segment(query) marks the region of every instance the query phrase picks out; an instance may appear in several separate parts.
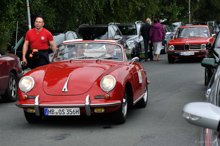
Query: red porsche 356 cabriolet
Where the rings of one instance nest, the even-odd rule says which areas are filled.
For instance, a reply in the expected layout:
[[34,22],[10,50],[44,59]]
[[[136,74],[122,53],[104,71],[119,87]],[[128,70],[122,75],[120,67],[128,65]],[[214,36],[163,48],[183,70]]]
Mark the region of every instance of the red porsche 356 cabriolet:
[[30,123],[38,122],[41,121],[42,116],[76,116],[85,115],[89,116],[95,114],[102,114],[111,113],[112,119],[114,123],[125,123],[127,112],[129,106],[136,106],[144,108],[146,106],[148,99],[148,86],[149,82],[147,79],[145,70],[138,62],[139,59],[136,57],[129,61],[127,59],[122,45],[110,40],[102,41],[101,40],[89,41],[76,40],[72,41],[64,42],[58,46],[55,52],[51,63],[47,65],[36,68],[25,74],[20,81],[18,91],[19,101],[15,104],[19,107],[24,109],[24,113],[26,120]]
[[210,42],[212,45],[215,38],[215,36],[214,32],[210,26],[206,25],[190,25],[186,26],[182,26],[177,29],[173,39],[169,41],[168,46],[167,55],[168,53],[168,61],[169,63],[173,63],[174,62],[176,58],[195,57],[199,57],[203,58],[203,57],[207,56],[208,51],[206,48],[206,43]]

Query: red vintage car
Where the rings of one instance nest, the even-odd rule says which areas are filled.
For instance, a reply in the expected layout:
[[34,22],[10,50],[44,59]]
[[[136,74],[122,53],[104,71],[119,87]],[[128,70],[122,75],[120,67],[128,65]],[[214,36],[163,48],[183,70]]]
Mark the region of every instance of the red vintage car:
[[6,53],[1,50],[0,51],[0,94],[2,98],[2,100],[6,102],[10,101],[14,101],[17,100],[17,85],[19,80],[23,74],[22,71],[20,60],[16,55],[8,53]]
[[24,109],[24,114],[28,122],[32,123],[41,121],[42,116],[76,116],[85,115],[89,116],[95,114],[102,114],[111,113],[113,122],[121,124],[125,122],[128,108],[128,106],[132,106],[145,107],[148,100],[148,82],[145,70],[138,62],[139,59],[136,57],[129,61],[127,59],[122,45],[111,40],[101,41],[102,40],[88,41],[77,40],[73,41],[64,42],[58,46],[55,52],[51,63],[47,65],[36,68],[30,71],[23,76],[20,81],[18,91],[19,100],[16,105],[19,107]]
[[173,63],[174,62],[176,58],[195,57],[199,57],[203,58],[203,57],[207,56],[208,51],[206,48],[206,43],[210,42],[212,45],[215,38],[215,36],[214,32],[210,26],[206,25],[187,25],[189,26],[184,26],[178,27],[178,29],[176,31],[173,39],[169,41],[168,45],[168,49],[167,53],[168,57],[168,61],[169,63]]

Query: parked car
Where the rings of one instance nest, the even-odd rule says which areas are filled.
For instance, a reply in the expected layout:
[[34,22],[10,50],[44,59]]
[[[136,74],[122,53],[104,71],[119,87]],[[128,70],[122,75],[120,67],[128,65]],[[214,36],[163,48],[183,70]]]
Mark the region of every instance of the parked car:
[[162,48],[161,52],[165,54],[167,53],[168,46],[168,42],[173,38],[174,34],[172,31],[170,26],[165,24],[163,24],[166,34],[165,35],[165,39],[164,39],[162,44]]
[[177,58],[198,57],[203,58],[207,56],[208,49],[207,51],[206,46],[206,45],[209,41],[212,45],[215,38],[214,32],[213,31],[210,26],[206,25],[193,25],[189,26],[182,26],[178,28],[175,34],[173,39],[169,41],[168,46],[167,57],[168,55],[168,61],[169,63],[173,63],[174,62],[176,58]]
[[[216,69],[217,66],[215,65],[206,65],[207,61],[207,60],[209,61],[210,60],[214,60],[214,63],[218,64],[217,63],[219,62],[220,54],[220,36],[218,35],[216,35],[215,39],[212,45],[209,41],[206,45],[206,49],[207,47],[208,53],[207,58],[210,58],[208,59],[204,58],[201,65],[204,67],[205,67],[205,86],[207,86]],[[210,62],[207,62],[212,64],[213,64],[212,61]],[[213,59],[210,59],[211,58]]]
[[127,48],[126,51],[127,56],[131,55],[131,58],[135,57],[139,57],[139,61],[145,53],[145,47],[143,37],[141,34],[141,27],[145,24],[141,21],[137,21],[133,23],[123,23],[117,24],[123,35],[125,36]]
[[185,23],[181,21],[172,21],[174,22],[169,22],[171,23],[173,27],[173,31],[176,31],[178,27],[185,26]]
[[121,44],[125,47],[126,45],[125,37],[123,35],[117,25],[117,23],[112,22],[108,24],[101,24],[91,25],[83,24],[79,26],[76,30],[76,32],[77,32],[82,36],[83,40],[108,40],[106,39],[110,38],[116,41]]
[[[76,32],[72,31],[51,31],[52,34],[54,39],[55,45],[57,45],[61,43],[66,40],[79,39],[82,37]],[[22,50],[24,42],[25,35],[21,37],[15,46],[8,47],[8,49],[9,53],[16,54],[20,59],[21,61],[22,59]],[[49,59],[51,60],[53,56],[52,49],[49,49],[49,54],[50,52]],[[28,53],[25,55],[28,56]],[[30,48],[29,49],[30,51]]]
[[3,100],[4,101],[6,102],[11,101],[9,102],[16,101],[17,99],[18,94],[17,91],[17,84],[23,74],[22,71],[20,60],[16,55],[8,53],[6,53],[1,50],[0,51],[0,94]]
[[[127,59],[122,45],[112,40],[78,40],[76,41],[66,41],[58,46],[54,54],[53,62],[47,65],[36,68],[30,71],[23,76],[20,81],[18,90],[19,100],[16,104],[18,107],[23,108],[25,117],[29,123],[33,123],[41,121],[41,116],[74,116],[104,114],[111,113],[113,122],[121,124],[125,122],[127,114],[128,107],[136,105],[136,106],[144,108],[147,104],[148,98],[148,86],[149,82],[144,69],[138,62],[138,56],[129,61]],[[107,56],[105,52],[109,52],[109,49],[113,49],[116,56]],[[80,52],[82,56],[77,56],[79,50],[85,52]]]
[[[219,123],[220,125],[220,100],[219,96],[220,90],[220,77],[219,75],[213,83],[210,89],[209,94],[207,94],[208,99],[206,100],[209,102],[193,102],[186,104],[183,108],[182,116],[186,119],[185,120],[191,124],[201,127],[202,127],[201,138],[200,142],[202,146],[203,145],[208,146],[206,145],[213,146],[220,146],[219,132],[220,130]],[[206,58],[209,59],[211,59],[210,58]],[[212,59],[214,60],[215,59],[211,58]]]
[[219,32],[219,27],[217,23],[218,22],[212,21],[207,21],[207,25],[211,26],[216,34]]

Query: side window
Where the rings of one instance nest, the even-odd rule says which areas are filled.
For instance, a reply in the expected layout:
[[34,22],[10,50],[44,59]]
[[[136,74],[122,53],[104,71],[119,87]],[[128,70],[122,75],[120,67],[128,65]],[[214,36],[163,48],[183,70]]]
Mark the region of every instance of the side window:
[[67,32],[66,36],[66,40],[70,40],[75,39],[74,36],[72,32]]

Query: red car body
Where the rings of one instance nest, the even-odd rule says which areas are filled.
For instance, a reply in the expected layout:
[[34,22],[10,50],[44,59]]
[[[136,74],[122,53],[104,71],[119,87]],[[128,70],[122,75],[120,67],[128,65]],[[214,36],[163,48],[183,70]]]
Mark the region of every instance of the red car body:
[[2,51],[0,51],[0,94],[2,97],[4,101],[13,101],[17,100],[17,84],[22,75],[23,75],[21,65],[20,60],[16,55],[12,54],[6,54]]
[[[117,123],[124,123],[126,117],[128,104],[132,106],[138,103],[141,107],[145,107],[147,102],[147,83],[148,83],[145,70],[140,64],[135,61],[136,58],[128,62],[122,45],[111,41],[83,41],[80,40],[76,41],[65,42],[59,45],[55,53],[52,63],[32,70],[24,75],[24,77],[31,77],[34,81],[34,87],[26,93],[20,89],[20,82],[19,85],[18,92],[19,100],[16,105],[19,107],[24,109],[25,116],[28,122],[32,123],[40,120],[42,116],[49,116],[49,111],[53,115],[60,116],[67,115],[85,115],[89,116],[93,114],[97,114],[114,113],[113,119]],[[97,57],[97,54],[104,50],[103,48],[98,50],[96,55],[96,49],[94,46],[100,47],[107,44],[111,44],[116,46],[121,50],[122,58],[120,61],[116,58]],[[64,48],[74,47],[80,44],[87,46],[86,52],[89,57],[81,58],[73,58],[61,59],[73,53],[69,52],[65,54]],[[115,79],[115,87],[110,91],[104,91],[101,87],[101,82],[105,76]],[[53,113],[53,112],[59,110],[57,113]],[[72,109],[77,107],[77,110]],[[93,57],[95,53],[96,57]]]
[[[192,57],[199,57],[203,58],[203,57],[207,56],[208,51],[206,48],[206,43],[209,42],[210,42],[212,45],[215,38],[214,32],[210,26],[206,25],[187,25],[189,26],[184,26],[178,27],[178,29],[176,31],[173,39],[169,41],[168,46],[167,55],[168,53],[168,61],[169,63],[173,63],[175,58]],[[206,35],[204,36],[200,35],[199,32],[200,29],[202,29],[202,33]],[[188,31],[188,33],[190,34],[186,35]]]

